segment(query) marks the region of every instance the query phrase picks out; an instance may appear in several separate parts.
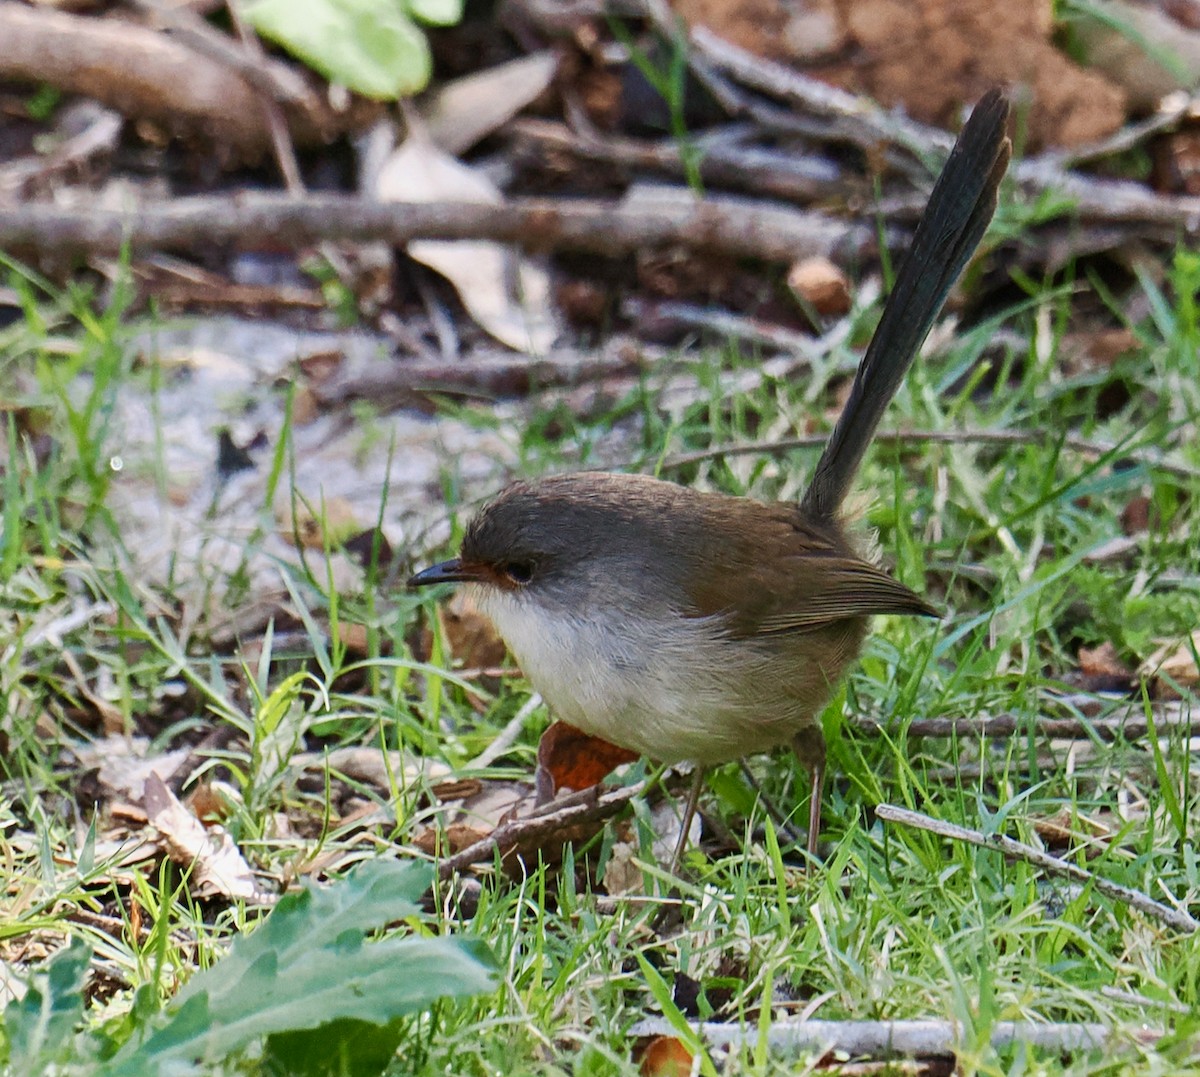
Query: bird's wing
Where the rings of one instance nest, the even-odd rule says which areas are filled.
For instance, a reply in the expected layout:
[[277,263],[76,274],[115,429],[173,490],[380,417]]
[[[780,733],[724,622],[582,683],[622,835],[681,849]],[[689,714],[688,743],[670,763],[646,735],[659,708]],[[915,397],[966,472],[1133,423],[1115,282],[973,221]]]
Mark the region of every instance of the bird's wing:
[[739,638],[815,630],[842,620],[876,614],[910,614],[940,616],[935,607],[877,566],[855,555],[842,533],[797,521],[796,515],[776,509],[740,536],[709,550],[703,572],[690,573],[691,612],[697,616],[722,616],[730,635]]

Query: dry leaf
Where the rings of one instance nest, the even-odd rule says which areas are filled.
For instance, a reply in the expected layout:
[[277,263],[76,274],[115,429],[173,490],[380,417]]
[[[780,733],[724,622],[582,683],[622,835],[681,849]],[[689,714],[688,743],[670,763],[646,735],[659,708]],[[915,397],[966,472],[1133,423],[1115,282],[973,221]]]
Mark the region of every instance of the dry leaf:
[[145,781],[144,804],[148,820],[165,838],[171,858],[181,865],[192,868],[192,879],[197,888],[233,899],[241,899],[258,904],[271,904],[276,898],[260,888],[249,866],[225,829],[218,826],[207,828],[180,802],[157,775],[151,774]]
[[556,54],[544,50],[448,82],[425,99],[420,110],[429,136],[433,143],[448,154],[460,154],[500,127],[538,97],[551,85],[558,67]]
[[412,844],[418,849],[428,855],[441,856],[449,856],[461,851],[485,839],[490,832],[462,824],[452,824],[444,828],[434,826],[427,828],[412,839]]
[[1064,375],[1109,371],[1119,359],[1136,351],[1139,346],[1136,336],[1126,327],[1106,327],[1074,331],[1066,334],[1060,347],[1060,359]]
[[[446,854],[487,839],[499,839],[498,847],[505,872],[520,873],[532,862],[558,863],[564,848],[569,842],[579,846],[593,838],[604,825],[605,816],[611,812],[581,813],[579,801],[538,806],[533,788],[528,782],[484,780],[478,783],[479,791],[442,812],[438,822],[418,835],[413,842],[424,851]],[[609,791],[624,803],[619,791]],[[597,795],[596,804],[604,799]]]
[[1113,834],[1113,828],[1102,820],[1074,813],[1071,808],[1064,806],[1052,816],[1032,819],[1035,831],[1049,850],[1057,852],[1072,849],[1083,848],[1089,858],[1100,855],[1106,848]]
[[[496,780],[465,779],[460,781],[439,783],[432,791],[453,809],[453,816],[425,829],[413,839],[413,845],[426,853],[446,856],[460,851],[486,838],[513,814],[532,805],[531,789],[528,783]],[[453,804],[450,799],[455,792],[467,794]]]
[[414,759],[411,753],[392,752],[384,753],[378,747],[348,746],[321,753],[302,753],[292,757],[291,765],[297,769],[321,771],[327,769],[355,781],[370,785],[390,795],[394,783],[403,789],[421,781],[437,782],[452,774],[449,766],[436,760]]
[[369,628],[365,625],[351,622],[339,621],[338,626],[338,638],[349,654],[355,657],[366,657],[369,653]]
[[339,373],[346,364],[345,350],[340,348],[322,348],[297,357],[296,364],[308,383],[313,386],[321,386],[327,383]]
[[[547,273],[512,249],[493,242],[469,240],[453,241],[419,240],[407,245],[410,256],[448,278],[471,317],[494,338],[516,350],[537,355],[546,353],[560,332],[550,300],[550,283]],[[382,201],[416,202],[445,201],[496,204],[503,202],[501,193],[486,177],[444,153],[421,131],[413,129],[406,141],[391,154],[378,173],[375,194]]]
[[494,669],[502,664],[508,651],[491,621],[478,611],[475,601],[468,590],[460,589],[438,610],[442,626],[452,657],[466,669]]
[[1095,648],[1081,647],[1078,652],[1079,669],[1082,676],[1082,687],[1090,691],[1109,691],[1128,692],[1134,681],[1134,671],[1120,659],[1115,646],[1111,641],[1106,641]]
[[373,527],[364,530],[348,538],[343,544],[345,551],[353,557],[359,565],[365,568],[374,560],[377,568],[382,571],[388,569],[394,560],[394,550],[381,528]]
[[489,833],[499,825],[521,810],[531,807],[531,789],[527,782],[499,780],[482,781],[477,790],[461,802],[455,821]]
[[[640,852],[636,824],[626,820],[618,829],[619,838],[614,844],[603,874],[603,881],[606,891],[613,896],[631,893],[644,893],[646,889],[642,871],[635,861]],[[668,798],[657,803],[650,809],[650,824],[653,836],[651,854],[656,863],[668,865],[678,845],[681,831],[683,800]],[[692,847],[699,842],[701,834],[701,821],[699,813],[694,813],[690,822],[687,846]]]
[[693,1071],[694,1061],[692,1053],[677,1037],[661,1035],[650,1040],[642,1050],[639,1065],[639,1074],[643,1077],[690,1077]]
[[217,823],[227,820],[234,809],[241,801],[240,795],[226,782],[207,780],[196,782],[183,802],[188,810],[198,819],[204,822]]
[[638,754],[588,734],[562,721],[556,721],[546,730],[539,742],[537,757],[540,784],[543,774],[550,782],[549,792],[553,793],[563,789],[582,790],[598,784],[619,765],[637,760]]
[[1200,630],[1196,630],[1189,639],[1177,645],[1165,644],[1153,653],[1143,664],[1139,672],[1144,676],[1157,676],[1174,682],[1183,687],[1192,687],[1200,682],[1200,671],[1197,667],[1195,654],[1200,650]]
[[78,771],[82,773],[95,769],[98,782],[109,798],[127,800],[139,803],[144,799],[145,782],[152,776],[164,781],[172,779],[191,756],[190,748],[178,749],[151,757],[144,756],[150,742],[140,737],[111,736],[85,745],[81,744],[74,748]]
[[788,272],[787,284],[798,299],[822,316],[839,316],[849,312],[851,304],[849,283],[844,273],[827,258],[817,256],[804,259],[794,264]]
[[280,536],[291,545],[299,545],[306,549],[322,550],[327,546],[336,548],[349,538],[363,530],[363,525],[357,520],[353,505],[342,497],[328,497],[310,502],[299,498],[286,500],[278,506],[275,513]]
[[1200,195],[1200,132],[1193,124],[1160,137],[1151,147],[1154,157],[1153,188],[1161,193],[1182,194],[1194,196]]
[[1121,511],[1121,518],[1122,530],[1125,535],[1130,536],[1144,534],[1149,528],[1152,516],[1153,505],[1146,495],[1136,495],[1129,500]]

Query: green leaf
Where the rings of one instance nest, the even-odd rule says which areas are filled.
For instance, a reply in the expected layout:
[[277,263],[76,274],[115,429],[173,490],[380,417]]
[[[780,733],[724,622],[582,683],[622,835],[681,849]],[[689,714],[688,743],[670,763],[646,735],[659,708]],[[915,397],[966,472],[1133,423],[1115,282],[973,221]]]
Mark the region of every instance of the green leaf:
[[639,951],[635,955],[651,995],[662,1010],[664,1018],[671,1026],[680,1041],[694,1057],[700,1056],[700,1072],[707,1077],[716,1077],[715,1066],[700,1035],[675,1003],[671,989],[661,975]]
[[1175,781],[1168,767],[1157,732],[1153,707],[1144,680],[1142,686],[1143,713],[1147,722],[1148,740],[1153,754],[1154,766],[1159,790],[1169,817],[1174,825],[1181,847],[1187,840],[1187,819],[1175,786]]
[[[103,1073],[108,1077],[150,1077],[196,1063],[211,1063],[270,1036],[268,1051],[290,1060],[315,1039],[292,1034],[320,1028],[338,1065],[326,1072],[363,1073],[386,1050],[390,1058],[401,1030],[395,1019],[430,1005],[437,999],[486,991],[492,986],[494,962],[485,948],[452,939],[411,937],[366,942],[365,934],[418,912],[415,902],[429,885],[432,870],[428,865],[379,860],[364,863],[345,880],[320,890],[311,886],[284,898],[256,931],[236,939],[228,956],[211,969],[196,975],[148,1037],[123,1049]],[[369,1036],[354,1036],[355,1023],[383,1030]]]
[[255,0],[244,8],[244,15],[258,33],[284,47],[327,78],[367,97],[390,99],[415,94],[427,84],[432,69],[429,48],[423,33],[406,15],[399,0]]
[[52,1063],[69,1055],[75,1028],[82,1018],[83,1006],[82,988],[93,949],[77,938],[31,975],[24,997],[9,1003],[4,1012],[4,1020],[9,1042],[9,1068],[12,1073],[43,1073]]
[[258,709],[255,716],[256,738],[260,740],[272,734],[300,696],[300,690],[309,674],[302,671],[287,678],[270,694]]
[[399,1021],[380,1026],[348,1019],[332,1022],[317,1029],[283,1033],[270,1037],[264,1057],[264,1069],[268,1072],[286,1073],[291,1077],[324,1077],[329,1074],[337,1074],[341,1077],[376,1077],[388,1068],[403,1037],[404,1025]]
[[463,7],[462,0],[408,0],[406,5],[408,12],[414,19],[427,24],[439,26],[448,26],[457,24],[462,19]]

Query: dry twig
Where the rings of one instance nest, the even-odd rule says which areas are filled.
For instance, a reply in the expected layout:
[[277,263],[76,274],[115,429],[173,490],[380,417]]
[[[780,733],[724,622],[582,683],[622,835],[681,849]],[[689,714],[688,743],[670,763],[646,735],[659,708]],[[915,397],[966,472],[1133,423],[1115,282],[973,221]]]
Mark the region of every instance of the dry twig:
[[502,824],[494,829],[487,837],[440,861],[438,874],[445,879],[465,867],[491,859],[497,850],[502,854],[532,840],[571,829],[585,823],[597,822],[612,816],[645,790],[647,782],[639,782],[633,785],[600,793],[594,788],[551,802],[546,808]]
[[92,206],[62,207],[39,204],[0,208],[0,248],[19,251],[117,253],[126,242],[135,249],[209,251],[217,244],[300,248],[326,240],[385,241],[401,246],[415,239],[487,239],[535,249],[571,249],[618,256],[668,243],[781,263],[816,254],[836,260],[860,259],[877,246],[873,229],[773,203],[728,197],[713,197],[700,201],[681,191],[680,197],[639,206],[595,200],[516,199],[500,204],[442,202],[385,204],[347,196],[311,196],[294,199],[275,194],[185,198],[164,204],[142,205],[123,212]]
[[433,396],[524,397],[534,390],[570,386],[633,375],[645,369],[657,368],[666,359],[627,342],[618,342],[618,346],[585,352],[570,348],[557,348],[544,357],[533,359],[526,355],[483,349],[473,352],[470,362],[448,364],[440,360],[417,361],[389,364],[357,364],[312,388],[315,400],[325,408],[364,398],[385,409],[427,402]]
[[821,346],[821,342],[810,335],[725,310],[670,300],[648,300],[632,294],[622,300],[620,309],[623,316],[640,325],[677,330],[707,332],[725,340],[738,340],[798,356],[813,357],[826,355],[829,349]]
[[1154,918],[1179,931],[1190,934],[1200,930],[1200,923],[1186,912],[1163,905],[1142,892],[1112,882],[1069,862],[997,833],[987,834],[930,817],[917,812],[887,804],[876,806],[876,815],[883,820],[924,830],[954,840],[966,842],[981,848],[997,850],[1010,857],[1025,861],[1048,872],[1064,876],[1084,885],[1091,885],[1096,891]]
[[[688,41],[703,59],[742,85],[790,104],[802,114],[836,121],[827,134],[869,149],[882,145],[897,144],[922,160],[950,148],[950,134],[884,109],[868,99],[837,89],[784,65],[767,60],[733,44],[703,27],[694,27]],[[1034,194],[1050,193],[1074,203],[1075,215],[1086,222],[1138,225],[1140,239],[1149,232],[1162,241],[1173,241],[1179,232],[1189,235],[1200,233],[1200,198],[1160,196],[1138,183],[1094,178],[1066,171],[1063,166],[1076,158],[1057,153],[1013,162],[1009,176]],[[786,122],[786,118],[765,114],[763,106],[751,105],[742,110],[763,122]]]
[[[1143,713],[1137,712],[1125,715],[1106,717],[1052,718],[1041,716],[1029,718],[1008,714],[962,719],[915,719],[905,727],[905,735],[913,739],[945,737],[993,738],[1008,737],[1031,728],[1037,734],[1052,739],[1075,739],[1096,736],[1109,742],[1120,736],[1129,739],[1145,737],[1150,729],[1150,723]],[[1162,730],[1193,727],[1191,708],[1177,703],[1156,709],[1154,730]],[[866,731],[889,731],[887,723],[867,720],[858,725]]]
[[[999,445],[1028,444],[1045,445],[1047,438],[1045,432],[1010,430],[964,430],[952,431],[914,430],[879,432],[874,439],[876,444],[904,445],[933,443]],[[1071,437],[1058,439],[1063,448],[1088,456],[1097,457],[1111,456],[1186,480],[1200,480],[1200,469],[1164,459],[1160,453],[1123,448],[1115,443]],[[676,468],[720,457],[754,454],[777,454],[797,449],[821,447],[827,442],[828,434],[816,434],[768,442],[721,446],[689,453],[681,453],[666,458],[660,465],[666,468]]]
[[32,188],[46,184],[53,176],[84,169],[95,160],[110,155],[117,145],[123,126],[122,118],[115,112],[93,104],[89,110],[90,120],[85,129],[63,140],[46,153],[23,156],[0,164],[0,199],[12,195],[20,197],[26,196]]
[[[734,130],[725,129],[694,141],[693,149],[699,159],[697,165],[702,182],[763,196],[804,203],[829,198],[843,200],[854,181],[832,161],[798,153],[745,144],[746,137],[754,133],[753,128],[741,124]],[[571,131],[566,125],[538,119],[519,119],[506,126],[505,131],[515,137],[519,151],[530,153],[567,153],[580,160],[681,177],[685,175],[683,156],[677,140],[657,141]]]
[[[182,127],[202,130],[222,146],[229,146],[239,153],[256,154],[268,146],[270,136],[257,91],[242,75],[162,33],[115,18],[92,18],[0,0],[0,79],[51,85],[65,91],[91,97],[129,116],[153,120],[172,130]],[[297,140],[308,143],[322,141],[333,117],[331,112],[312,113],[290,102],[288,113]]]
[[[823,1055],[834,1052],[855,1057],[948,1056],[972,1044],[968,1030],[955,1022],[934,1020],[860,1021],[775,1020],[764,1030],[769,1048],[780,1053],[812,1052]],[[1015,1043],[1045,1050],[1070,1051],[1100,1049],[1119,1039],[1109,1027],[1093,1023],[1084,1024],[1017,1022],[999,1022],[992,1027],[991,1042],[993,1048]],[[757,1024],[705,1022],[694,1028],[713,1047],[736,1049],[748,1043],[755,1044],[764,1032]],[[663,1019],[641,1021],[630,1030],[633,1036],[677,1035],[677,1031]],[[1162,1033],[1146,1029],[1137,1036],[1140,1042],[1154,1042]]]

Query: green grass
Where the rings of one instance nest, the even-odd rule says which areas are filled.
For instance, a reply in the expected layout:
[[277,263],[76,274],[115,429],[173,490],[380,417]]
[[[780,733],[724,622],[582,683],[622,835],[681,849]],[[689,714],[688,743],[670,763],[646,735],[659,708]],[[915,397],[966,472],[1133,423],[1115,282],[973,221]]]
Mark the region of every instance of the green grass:
[[[876,446],[861,476],[867,525],[901,578],[945,607],[944,622],[880,618],[863,659],[825,717],[833,769],[824,807],[825,866],[805,874],[796,850],[778,844],[737,767],[714,774],[705,806],[742,841],[734,852],[689,855],[677,927],[663,928],[664,880],[651,874],[650,899],[599,900],[592,887],[607,841],[568,853],[567,867],[530,865],[520,878],[484,875],[476,895],[441,885],[422,929],[482,939],[499,960],[501,988],[473,999],[439,1003],[407,1023],[394,1073],[633,1073],[631,1026],[660,1012],[686,976],[700,985],[691,1018],[713,1016],[759,1029],[771,1011],[833,1019],[954,1018],[970,1031],[963,1073],[1200,1073],[1200,937],[1183,937],[1120,905],[987,851],[880,825],[871,807],[884,800],[971,827],[1036,842],[1034,822],[1063,812],[1070,822],[1103,815],[1118,833],[1088,868],[1161,900],[1200,903],[1196,762],[1184,731],[1171,727],[1155,738],[1051,744],[1032,732],[1034,719],[1074,713],[1068,686],[1080,647],[1110,642],[1131,666],[1200,624],[1198,481],[1151,466],[1135,453],[1159,453],[1200,472],[1199,258],[1180,252],[1161,286],[1142,278],[1136,349],[1107,368],[1064,373],[1064,339],[1098,309],[1099,280],[1024,281],[1025,298],[916,365],[884,422],[887,429],[1028,431],[1028,444],[908,443]],[[71,935],[93,944],[90,1021],[117,1036],[137,990],[167,999],[258,913],[196,898],[171,866],[117,867],[112,841],[131,831],[90,800],[72,750],[99,737],[101,712],[80,687],[103,688],[109,727],[151,735],[155,751],[190,745],[231,792],[225,825],[254,867],[283,878],[316,864],[402,854],[430,815],[428,780],[392,767],[390,793],[331,773],[300,776],[293,755],[359,743],[460,767],[488,745],[529,696],[519,678],[489,689],[436,673],[448,651],[437,632],[429,667],[414,660],[409,645],[420,608],[408,594],[332,589],[332,551],[308,551],[304,567],[286,570],[297,624],[278,627],[257,653],[214,649],[206,622],[180,626],[169,593],[141,580],[108,503],[121,394],[152,389],[156,373],[131,361],[123,296],[106,304],[14,276],[27,298],[25,317],[0,334],[6,453],[0,545],[0,837],[5,885],[0,957],[21,968]],[[730,396],[716,369],[754,369],[755,357],[728,346],[692,368],[699,392],[667,414],[659,407],[666,372],[655,372],[609,410],[577,417],[551,399],[544,414],[499,427],[527,475],[613,459],[616,425],[632,466],[741,495],[795,498],[815,457],[808,451],[713,457],[672,470],[673,454],[788,435],[831,396],[822,382],[847,364],[842,352],[809,377]],[[1116,1030],[1122,1049],[1072,1055],[987,1045],[992,1027],[1004,1020],[1103,1022]],[[1024,732],[1000,742],[909,737],[912,719],[1013,714]],[[803,776],[787,755],[751,761],[764,790],[803,819]],[[1122,513],[1134,497],[1149,498],[1150,531],[1124,559],[1092,561],[1092,555],[1122,533]],[[804,1063],[765,1051],[753,1036],[726,1072],[805,1073]],[[529,776],[543,712],[487,776]],[[367,624],[371,653],[359,663],[337,643],[336,623]],[[1097,458],[1064,445],[1067,435],[1121,447]],[[443,486],[458,498],[487,493],[466,488],[449,458]],[[1145,1025],[1170,1030],[1156,1047],[1139,1046],[1134,1034]],[[283,430],[275,468],[285,486],[290,473]],[[468,408],[472,423],[499,426],[490,409]],[[52,451],[35,459],[34,435],[51,434]],[[70,613],[91,603],[105,611],[73,623]],[[862,732],[858,718],[883,720],[887,733]],[[356,823],[351,809],[374,805],[376,814]],[[229,1072],[256,1072],[243,1058]]]

